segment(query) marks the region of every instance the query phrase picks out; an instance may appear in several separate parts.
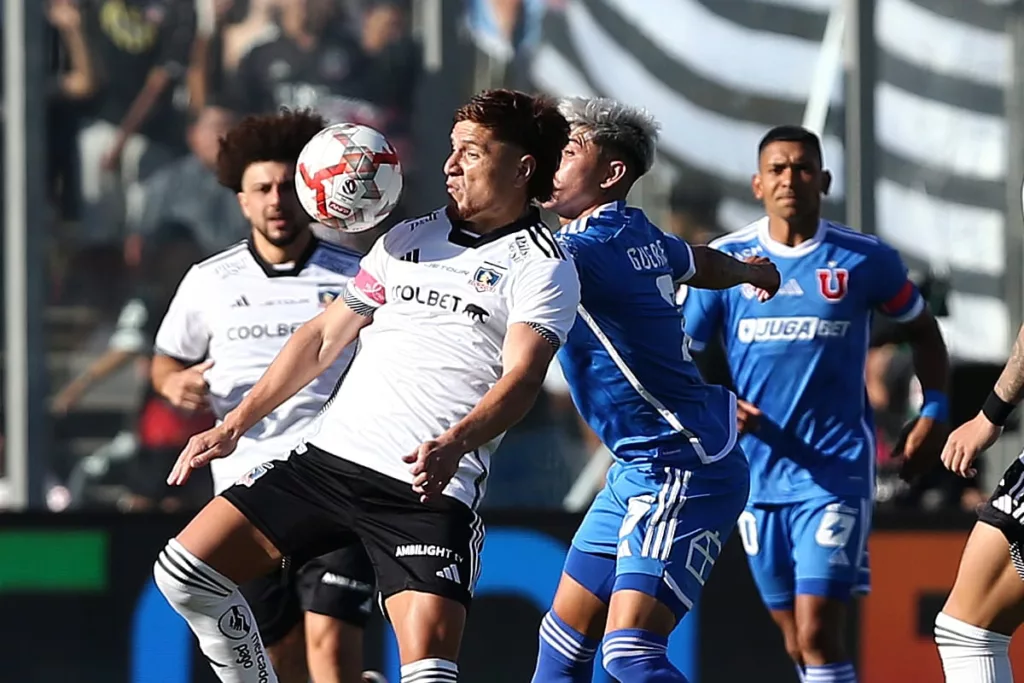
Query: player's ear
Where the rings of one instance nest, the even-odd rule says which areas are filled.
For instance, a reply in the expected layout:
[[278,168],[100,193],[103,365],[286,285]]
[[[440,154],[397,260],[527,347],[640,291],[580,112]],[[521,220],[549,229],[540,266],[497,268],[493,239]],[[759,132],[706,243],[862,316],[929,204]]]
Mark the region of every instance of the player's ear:
[[827,170],[822,170],[822,196],[828,196],[832,184],[833,178],[831,172]]
[[757,200],[762,201],[764,197],[763,187],[761,178],[759,174],[755,174],[752,176],[751,183],[752,193]]
[[601,183],[602,190],[608,190],[623,179],[626,174],[627,170],[626,164],[619,160],[613,160],[608,164],[608,168],[604,179]]
[[246,219],[251,219],[248,204],[248,200],[247,195],[243,192],[237,192],[236,196],[242,213]]
[[521,157],[517,171],[516,178],[517,182],[522,186],[526,186],[536,169],[536,161],[532,155],[526,155]]

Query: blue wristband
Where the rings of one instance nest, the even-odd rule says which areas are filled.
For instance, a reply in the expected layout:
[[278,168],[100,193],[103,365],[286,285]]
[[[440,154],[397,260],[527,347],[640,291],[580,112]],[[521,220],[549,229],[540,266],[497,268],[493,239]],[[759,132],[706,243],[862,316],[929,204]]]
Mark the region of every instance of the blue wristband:
[[935,390],[924,391],[923,404],[919,412],[920,416],[929,418],[937,421],[944,422],[948,421],[949,410],[948,399],[943,392]]

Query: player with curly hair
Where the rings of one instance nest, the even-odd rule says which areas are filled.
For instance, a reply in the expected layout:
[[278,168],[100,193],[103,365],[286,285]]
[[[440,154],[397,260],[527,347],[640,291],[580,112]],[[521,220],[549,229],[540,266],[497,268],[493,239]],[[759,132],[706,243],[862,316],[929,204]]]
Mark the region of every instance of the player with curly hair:
[[322,314],[296,331],[258,383],[218,427],[191,438],[169,480],[184,484],[193,469],[231,455],[246,434],[332,363],[358,336],[360,349],[319,422],[287,460],[253,470],[247,479],[218,496],[163,550],[154,571],[158,586],[191,627],[222,681],[253,683],[277,681],[273,672],[259,669],[260,637],[247,629],[251,610],[236,586],[272,570],[283,557],[322,552],[354,537],[363,543],[372,560],[382,600],[398,640],[402,683],[455,683],[466,614],[479,575],[484,528],[477,511],[486,486],[491,457],[504,433],[527,414],[541,391],[548,365],[573,323],[580,298],[577,272],[541,221],[535,202],[548,199],[569,126],[552,102],[512,90],[485,91],[457,111],[451,133],[451,153],[444,167],[449,198],[448,206],[394,227],[375,242],[341,297]]
[[[220,420],[240,404],[294,331],[321,311],[338,295],[358,268],[360,255],[315,239],[294,190],[295,161],[306,142],[326,125],[322,117],[306,111],[285,111],[275,115],[246,117],[221,140],[216,170],[220,183],[236,192],[241,209],[252,226],[249,238],[193,266],[182,280],[156,335],[156,350],[151,372],[154,388],[181,411],[194,411],[209,406]],[[250,615],[233,615],[219,624],[220,632],[232,640],[231,663],[212,656],[214,667],[239,666],[266,673],[270,666],[259,647],[248,641],[259,631],[279,680],[288,683],[306,683],[310,675],[316,683],[353,683],[362,677],[362,636],[372,603],[374,576],[364,548],[356,541],[317,558],[282,558],[274,571],[239,587],[253,609]],[[212,465],[215,493],[222,492],[256,467],[268,469],[288,454],[332,394],[353,354],[348,348],[322,374],[271,413],[240,434],[235,454]],[[170,577],[193,582],[182,573],[185,563],[169,548],[160,559]]]

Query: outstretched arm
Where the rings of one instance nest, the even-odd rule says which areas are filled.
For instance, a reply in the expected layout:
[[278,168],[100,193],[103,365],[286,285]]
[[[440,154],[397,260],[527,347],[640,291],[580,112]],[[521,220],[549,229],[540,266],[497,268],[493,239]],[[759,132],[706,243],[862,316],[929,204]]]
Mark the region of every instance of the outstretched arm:
[[727,289],[747,282],[773,295],[779,287],[780,277],[776,267],[766,259],[760,259],[749,261],[741,261],[728,254],[706,246],[692,246],[694,273],[686,282],[689,286],[701,289]]
[[357,338],[360,330],[372,322],[372,317],[353,309],[344,297],[333,303],[323,312],[296,330],[264,374],[242,402],[224,418],[224,424],[235,440],[330,367],[345,348]]
[[258,382],[237,407],[226,415],[222,423],[212,429],[192,437],[178,459],[166,481],[171,485],[181,485],[188,479],[193,469],[206,465],[213,459],[224,457],[233,452],[239,438],[276,408],[328,368],[338,357],[344,348],[356,339],[360,330],[372,321],[369,312],[356,305],[358,312],[349,303],[350,299],[343,298],[336,301],[325,311],[296,330]]

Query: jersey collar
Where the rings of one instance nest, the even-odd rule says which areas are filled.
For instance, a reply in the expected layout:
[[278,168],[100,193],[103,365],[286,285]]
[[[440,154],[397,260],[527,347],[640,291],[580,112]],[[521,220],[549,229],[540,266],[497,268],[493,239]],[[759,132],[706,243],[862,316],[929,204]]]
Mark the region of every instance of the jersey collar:
[[823,241],[828,228],[825,220],[819,220],[818,227],[814,235],[809,239],[796,246],[791,246],[778,242],[771,237],[768,227],[769,223],[768,216],[758,220],[757,231],[758,239],[766,251],[777,256],[793,258],[805,255],[815,250]]
[[316,236],[312,236],[306,248],[292,264],[290,268],[279,268],[263,259],[253,244],[251,237],[246,240],[248,250],[254,260],[268,278],[285,277],[297,277],[305,267],[321,242]]
[[449,219],[451,226],[448,236],[448,241],[459,246],[471,248],[478,248],[510,234],[541,223],[539,210],[532,205],[524,216],[509,224],[483,235],[478,235],[469,230],[469,224],[465,221]]

